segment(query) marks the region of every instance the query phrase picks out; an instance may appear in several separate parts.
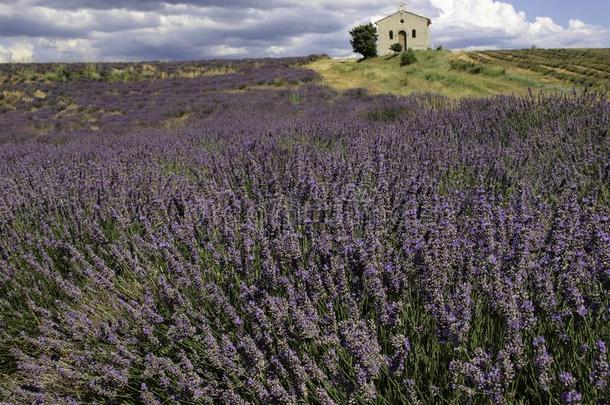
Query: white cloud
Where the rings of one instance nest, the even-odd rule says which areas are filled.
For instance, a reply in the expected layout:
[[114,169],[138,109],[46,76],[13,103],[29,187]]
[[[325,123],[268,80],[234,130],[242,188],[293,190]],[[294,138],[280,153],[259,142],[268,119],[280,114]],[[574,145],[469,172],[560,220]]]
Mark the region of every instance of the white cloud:
[[287,50],[284,46],[276,46],[274,45],[267,48],[267,53],[271,55],[276,56],[284,54],[288,51]]
[[5,47],[0,45],[0,63],[10,63],[11,61],[11,53]]
[[52,55],[54,59],[68,62],[77,61],[95,61],[99,59],[99,55],[97,50],[93,44],[93,40],[77,38],[78,39],[41,39],[38,44],[40,49],[44,49],[47,55]]
[[247,49],[243,47],[234,47],[222,44],[220,45],[213,46],[209,48],[212,56],[219,57],[223,57],[241,55],[247,53]]
[[34,51],[34,47],[32,43],[26,42],[18,42],[9,48],[9,52],[11,52],[11,58],[12,62],[23,63],[31,62],[35,59],[33,57]]
[[18,42],[8,47],[0,46],[0,63],[26,63],[34,61],[34,47],[32,43],[21,41],[23,42]]
[[491,0],[430,0],[431,4],[441,12],[434,18],[431,30],[433,41],[450,47],[469,48],[506,48],[527,47],[535,44],[541,47],[571,47],[575,46],[596,47],[610,44],[610,33],[608,28],[590,25],[578,20],[571,20],[566,28],[553,21],[550,17],[538,16],[532,20],[527,18],[524,12],[516,10],[510,3]]
[[[286,56],[323,53],[339,56],[351,55],[348,30],[357,24],[376,20],[396,10],[396,4],[383,0],[287,0],[204,0],[11,0],[11,4],[0,0],[0,61],[27,60],[34,58],[39,61],[186,59],[229,57]],[[464,49],[490,48],[494,49],[528,47],[585,47],[610,46],[610,33],[608,27],[594,26],[574,18],[565,27],[545,16],[529,16],[513,7],[508,0],[410,0],[408,9],[432,18],[431,37],[434,45]]]

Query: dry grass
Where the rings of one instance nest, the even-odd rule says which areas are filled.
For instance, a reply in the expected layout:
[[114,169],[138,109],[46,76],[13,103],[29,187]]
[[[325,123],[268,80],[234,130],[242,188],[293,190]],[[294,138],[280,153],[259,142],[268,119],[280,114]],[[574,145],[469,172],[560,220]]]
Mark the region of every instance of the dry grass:
[[543,89],[547,91],[566,91],[571,87],[559,80],[546,77],[542,74],[519,69],[505,68],[505,72],[487,69],[478,74],[452,69],[450,61],[459,60],[473,63],[468,54],[462,52],[454,53],[446,51],[416,51],[418,62],[412,65],[401,67],[398,58],[377,57],[359,62],[355,60],[320,59],[308,65],[322,76],[324,82],[336,89],[341,90],[356,88],[365,88],[374,94],[387,93],[406,95],[417,93],[434,93],[454,98],[490,96],[501,94],[525,94],[530,89]]
[[181,128],[187,125],[192,118],[192,113],[188,112],[183,112],[176,116],[165,119],[161,124],[161,127],[167,130],[173,130]]
[[238,69],[232,66],[221,66],[217,67],[194,67],[187,69],[180,69],[173,77],[186,78],[195,78],[205,76],[210,76],[223,75],[237,73]]

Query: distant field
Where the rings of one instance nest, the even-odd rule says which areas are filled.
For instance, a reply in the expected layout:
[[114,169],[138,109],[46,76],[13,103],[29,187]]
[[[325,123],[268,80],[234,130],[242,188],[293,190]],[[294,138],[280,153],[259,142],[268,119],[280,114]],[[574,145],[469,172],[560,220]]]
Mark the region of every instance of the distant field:
[[0,120],[2,127],[0,134],[0,144],[31,139],[60,143],[69,138],[98,133],[125,133],[134,129],[154,126],[166,128],[181,125],[195,118],[208,115],[217,108],[218,103],[209,99],[211,95],[265,88],[286,88],[319,79],[316,73],[299,67],[317,57],[268,59],[229,61],[172,62],[75,64],[0,64]]
[[610,89],[610,49],[530,49],[526,50],[515,50],[472,52],[467,55],[478,64],[485,66],[499,66],[510,69],[522,69],[523,71],[539,73],[547,77],[552,78],[578,86],[584,86],[606,90]]
[[530,89],[554,92],[566,92],[577,86],[587,86],[602,89],[608,89],[610,73],[603,60],[610,60],[610,50],[535,50],[517,51],[454,52],[444,51],[417,51],[418,62],[408,66],[400,67],[399,58],[380,57],[360,62],[353,60],[318,59],[308,66],[318,72],[326,83],[335,88],[341,90],[360,87],[365,88],[375,94],[388,93],[403,95],[415,93],[430,92],[452,97],[471,97],[492,96],[500,94],[526,94]]
[[188,61],[178,62],[162,62],[158,61],[144,62],[83,63],[26,63],[0,64],[0,86],[29,85],[38,83],[43,84],[52,84],[72,82],[101,82],[116,83],[154,81],[170,79],[190,79],[214,76],[226,76],[232,74],[250,74],[255,71],[272,66],[276,68],[290,66],[301,65],[306,61],[313,61],[321,56],[312,55],[304,58],[260,59]]

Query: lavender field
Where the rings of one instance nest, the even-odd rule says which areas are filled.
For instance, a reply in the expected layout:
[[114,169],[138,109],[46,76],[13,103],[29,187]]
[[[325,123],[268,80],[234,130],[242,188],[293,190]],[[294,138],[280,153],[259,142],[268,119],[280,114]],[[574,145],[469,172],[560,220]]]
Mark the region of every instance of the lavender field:
[[610,398],[610,103],[607,96],[578,89],[569,95],[537,94],[458,100],[432,95],[372,96],[358,89],[339,93],[321,84],[315,73],[301,66],[312,58],[294,58],[197,67],[178,74],[172,64],[123,70],[109,68],[33,66],[26,73],[4,66],[0,106],[0,402],[60,404],[94,403],[351,404],[513,404],[609,404]]

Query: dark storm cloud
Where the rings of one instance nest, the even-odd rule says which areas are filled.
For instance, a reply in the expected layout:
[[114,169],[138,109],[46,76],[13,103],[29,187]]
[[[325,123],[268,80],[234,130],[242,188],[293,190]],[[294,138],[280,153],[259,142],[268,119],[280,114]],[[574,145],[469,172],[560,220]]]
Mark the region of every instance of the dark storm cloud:
[[31,0],[26,2],[31,5],[50,7],[57,9],[71,10],[87,8],[104,10],[117,8],[120,9],[145,11],[158,10],[163,9],[167,4],[172,5],[189,5],[199,7],[220,7],[233,9],[238,8],[272,9],[279,7],[290,7],[298,5],[299,1],[281,0],[238,0],[229,2],[222,0],[194,0],[190,1],[172,0],[163,1],[153,0],[52,0]]
[[161,19],[159,15],[151,14],[136,16],[118,11],[112,11],[104,13],[94,10],[85,13],[81,12],[62,12],[57,10],[45,8],[31,8],[26,10],[16,9],[4,13],[0,11],[0,35],[5,36],[43,37],[85,38],[89,36],[91,32],[97,31],[106,32],[116,32],[141,28],[159,26]]
[[[178,13],[167,13],[176,17],[176,21],[165,21],[167,27],[171,27],[171,31],[179,31],[178,36],[204,40],[220,40],[227,37],[237,37],[249,40],[255,39],[270,40],[311,32],[324,33],[335,31],[343,28],[343,23],[338,15],[317,10],[308,10],[301,12],[291,9],[278,9],[272,13],[248,10],[230,11],[223,9],[207,9],[203,10],[193,10],[185,15]],[[45,12],[38,10],[33,10],[27,13],[0,14],[0,35],[8,36],[43,37],[88,38],[96,31],[108,33],[137,30],[144,28],[161,28],[163,21],[160,15],[149,13],[138,19],[135,15],[114,10],[110,12],[90,11],[87,17],[63,15],[62,19],[53,18],[55,12]],[[172,32],[164,32],[172,36]]]

